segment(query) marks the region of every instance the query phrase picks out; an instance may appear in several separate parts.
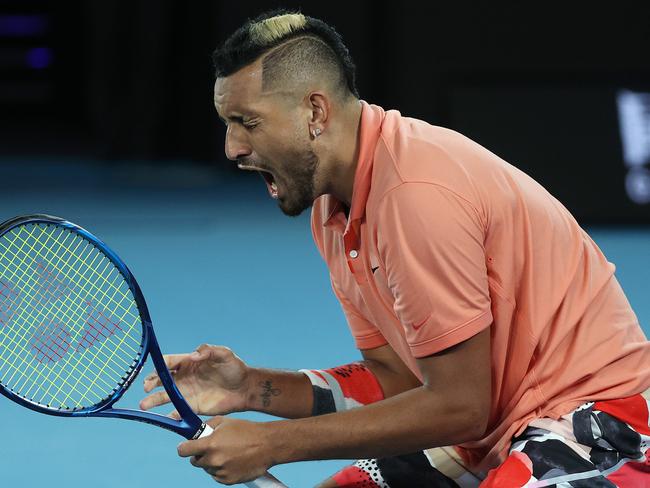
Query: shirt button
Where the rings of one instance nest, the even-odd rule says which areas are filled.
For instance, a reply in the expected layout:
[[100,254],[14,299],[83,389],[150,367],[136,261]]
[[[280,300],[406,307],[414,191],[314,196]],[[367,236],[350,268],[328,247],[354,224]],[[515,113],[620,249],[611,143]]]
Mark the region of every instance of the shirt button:
[[352,250],[349,252],[349,256],[354,259],[358,257],[358,251],[356,250]]

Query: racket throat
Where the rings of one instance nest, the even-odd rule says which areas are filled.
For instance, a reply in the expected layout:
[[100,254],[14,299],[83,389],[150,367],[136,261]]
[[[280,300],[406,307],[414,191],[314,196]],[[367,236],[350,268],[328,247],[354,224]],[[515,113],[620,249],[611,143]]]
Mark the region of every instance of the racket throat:
[[189,422],[182,420],[176,420],[159,414],[129,409],[119,409],[111,408],[111,409],[95,412],[87,415],[97,417],[116,418],[135,421],[149,424],[157,426],[176,433],[188,439],[193,439],[197,438],[209,427],[205,424],[197,417],[198,423]]

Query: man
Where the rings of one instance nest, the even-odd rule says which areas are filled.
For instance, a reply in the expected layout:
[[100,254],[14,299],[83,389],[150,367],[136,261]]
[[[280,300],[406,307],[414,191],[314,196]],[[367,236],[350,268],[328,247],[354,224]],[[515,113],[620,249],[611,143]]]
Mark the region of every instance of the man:
[[[179,454],[227,485],[256,478],[273,465],[295,461],[336,458],[365,458],[324,482],[321,486],[650,486],[648,403],[641,394],[650,388],[650,347],[604,255],[558,201],[528,176],[460,134],[369,105],[358,98],[352,61],[339,35],[322,21],[294,13],[269,13],[245,24],[215,52],[216,78],[213,103],[227,127],[225,154],[243,170],[259,171],[284,214],[297,215],[312,205],[312,229],[315,242],[329,268],[333,289],[342,306],[364,361],[329,370],[289,372],[249,368],[228,348],[203,345],[196,352],[166,358],[181,389],[198,413],[212,416],[252,409],[291,419],[264,423],[217,417],[210,422],[215,431],[210,437],[180,444]],[[169,402],[163,391],[142,400],[143,409]],[[144,381],[148,393],[161,384],[154,374]]]

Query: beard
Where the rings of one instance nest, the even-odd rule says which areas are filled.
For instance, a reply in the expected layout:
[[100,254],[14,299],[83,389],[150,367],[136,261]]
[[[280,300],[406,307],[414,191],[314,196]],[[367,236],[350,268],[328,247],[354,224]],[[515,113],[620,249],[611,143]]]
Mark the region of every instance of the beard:
[[291,163],[287,171],[290,176],[285,180],[286,186],[285,196],[278,200],[278,204],[280,208],[285,215],[294,217],[299,215],[305,210],[311,207],[314,201],[317,197],[315,190],[315,177],[319,164],[319,158],[310,148],[306,148],[290,159]]

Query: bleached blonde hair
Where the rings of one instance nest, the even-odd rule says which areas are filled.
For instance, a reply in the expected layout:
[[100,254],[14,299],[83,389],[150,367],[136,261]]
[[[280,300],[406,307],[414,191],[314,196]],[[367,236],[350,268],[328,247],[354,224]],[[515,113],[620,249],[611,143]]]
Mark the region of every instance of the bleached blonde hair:
[[251,41],[262,46],[270,45],[286,37],[294,32],[304,29],[307,23],[307,19],[303,14],[297,13],[279,15],[250,24],[250,33]]
[[267,12],[252,20],[248,21],[238,29],[219,47],[212,53],[216,77],[228,76],[262,57],[263,79],[263,89],[274,88],[284,85],[289,86],[311,80],[322,80],[329,83],[344,98],[349,94],[358,97],[355,81],[355,67],[347,48],[334,28],[320,20],[300,13],[285,10]]

